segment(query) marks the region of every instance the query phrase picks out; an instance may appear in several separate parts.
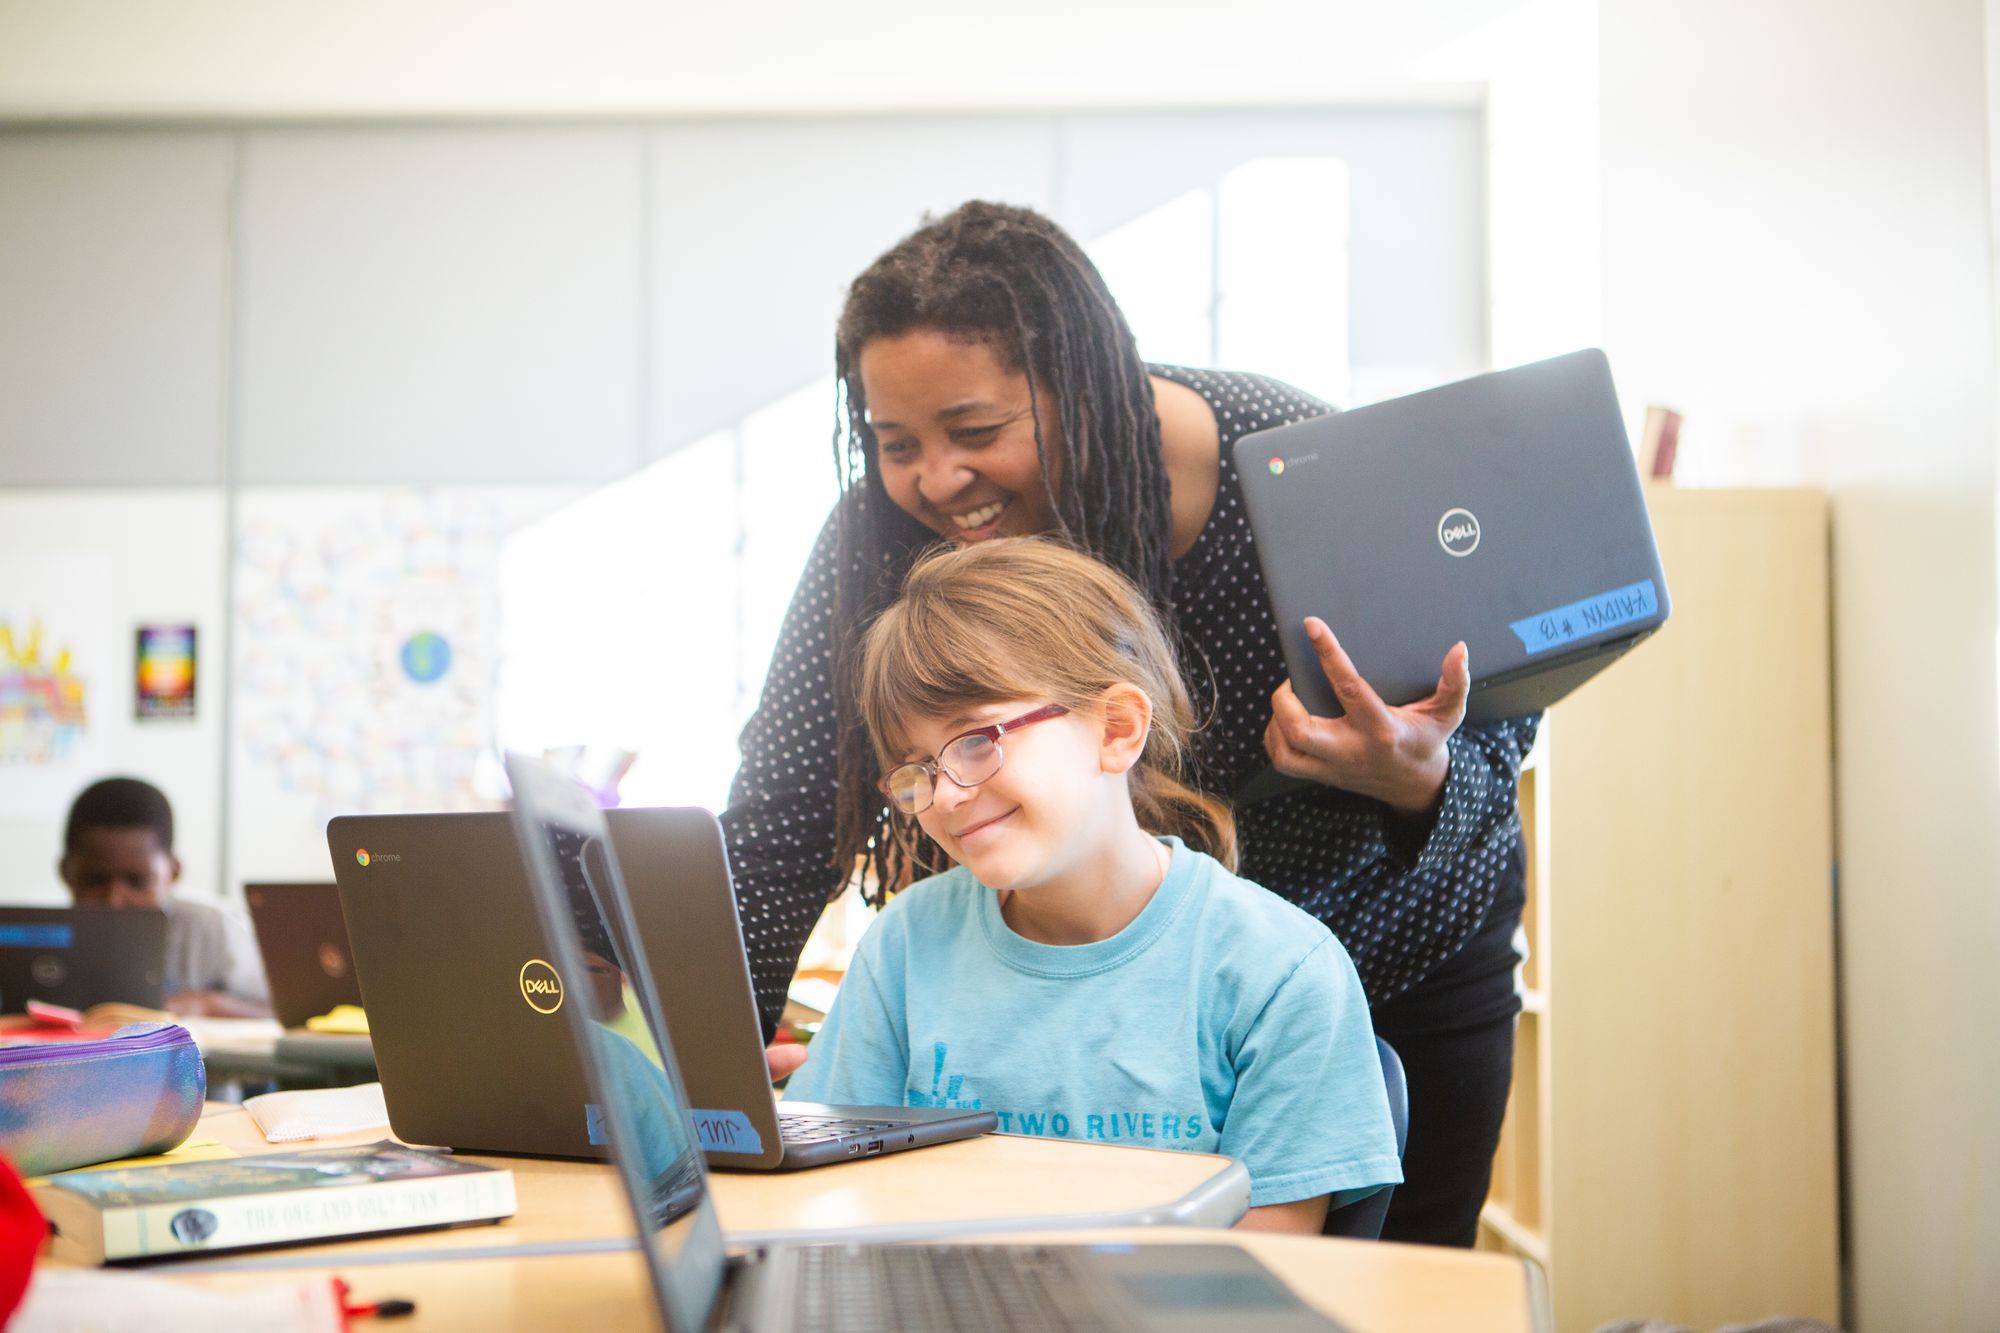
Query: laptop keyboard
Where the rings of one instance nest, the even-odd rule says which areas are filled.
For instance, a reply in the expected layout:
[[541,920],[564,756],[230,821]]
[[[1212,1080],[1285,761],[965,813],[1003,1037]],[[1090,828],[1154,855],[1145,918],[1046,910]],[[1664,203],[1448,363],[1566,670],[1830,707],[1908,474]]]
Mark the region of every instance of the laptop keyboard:
[[1109,1329],[1059,1256],[1046,1248],[1029,1246],[917,1246],[887,1245],[862,1248],[826,1246],[797,1250],[795,1326],[805,1333],[843,1333],[847,1330],[1011,1330],[1017,1333],[1063,1330],[1091,1333]]
[[893,1121],[867,1120],[781,1112],[778,1117],[780,1135],[785,1142],[795,1144],[814,1144],[863,1135],[896,1130],[905,1126]]

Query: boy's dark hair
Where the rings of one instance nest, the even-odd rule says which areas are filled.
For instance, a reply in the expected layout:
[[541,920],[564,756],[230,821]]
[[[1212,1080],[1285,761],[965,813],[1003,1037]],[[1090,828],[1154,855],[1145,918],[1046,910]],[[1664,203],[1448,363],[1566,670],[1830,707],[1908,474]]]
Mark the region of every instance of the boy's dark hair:
[[838,511],[833,664],[837,742],[836,859],[844,883],[864,857],[882,889],[893,890],[911,869],[898,863],[887,834],[886,807],[874,785],[876,759],[857,707],[861,636],[897,593],[916,554],[939,538],[893,504],[881,482],[859,369],[860,352],[870,340],[925,329],[986,344],[1035,388],[1050,389],[1059,421],[1033,420],[1045,485],[1049,477],[1048,439],[1058,425],[1067,449],[1058,486],[1050,487],[1060,538],[1118,570],[1171,625],[1170,498],[1151,381],[1126,320],[1094,265],[1077,242],[1052,220],[1029,209],[973,200],[921,227],[879,258],[852,283],[837,329],[835,453],[845,497]]
[[92,829],[148,828],[155,833],[162,851],[171,853],[174,845],[174,823],[171,805],[162,791],[148,782],[131,777],[111,777],[91,784],[76,797],[68,814],[64,840],[65,855],[74,852],[81,834]]

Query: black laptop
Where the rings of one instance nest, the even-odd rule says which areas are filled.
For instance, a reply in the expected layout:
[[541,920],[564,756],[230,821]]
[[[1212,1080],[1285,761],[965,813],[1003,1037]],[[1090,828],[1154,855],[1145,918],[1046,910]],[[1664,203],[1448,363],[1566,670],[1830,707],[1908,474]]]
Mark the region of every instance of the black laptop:
[[[583,985],[616,987],[621,944],[593,934],[588,973],[563,972],[546,955],[508,815],[500,811],[337,817],[328,826],[328,838],[391,1124],[403,1140],[495,1152],[602,1157],[606,1147],[561,1010]],[[713,815],[699,809],[639,808],[608,811],[610,833],[634,891],[633,909],[648,952],[658,962],[666,1011],[688,1036],[682,1051],[703,1145],[714,1165],[761,1171],[810,1167],[970,1137],[995,1128],[993,1112],[948,1108],[832,1107],[774,1099],[720,830]],[[643,1016],[629,997],[614,996],[627,1035],[644,1046],[650,1039]],[[583,913],[587,909],[579,840],[567,846],[563,865]]]
[[0,907],[0,1011],[19,1014],[30,999],[78,1009],[105,1002],[122,1002],[155,1009],[164,1008],[166,913],[147,909]]
[[1302,624],[1309,615],[1326,621],[1365,680],[1391,705],[1432,694],[1448,649],[1460,639],[1468,644],[1472,682],[1467,721],[1481,722],[1539,711],[1563,697],[1660,628],[1671,603],[1606,357],[1593,349],[1476,377],[1408,396],[1243,436],[1233,453],[1294,690],[1309,712],[1326,717],[1341,711]]
[[294,1028],[343,1004],[357,1006],[362,1002],[336,883],[329,882],[245,884],[245,896],[267,977],[274,1016],[284,1027]]
[[[607,941],[618,953],[619,985],[577,986],[561,1008],[604,1125],[648,1268],[654,1314],[669,1333],[714,1329],[764,1331],[921,1329],[1154,1330],[1169,1333],[1228,1328],[1233,1333],[1340,1333],[1338,1325],[1304,1305],[1275,1275],[1237,1246],[1209,1244],[1103,1245],[992,1244],[922,1245],[842,1243],[770,1247],[727,1258],[671,1036],[653,985],[657,970],[619,869],[623,848],[588,794],[543,761],[510,757],[506,766],[515,795],[514,822],[550,964],[572,978],[591,972]],[[647,1052],[629,1038],[621,1015],[603,1006],[634,995],[649,1021],[655,1049]],[[569,871],[581,848],[582,884]]]

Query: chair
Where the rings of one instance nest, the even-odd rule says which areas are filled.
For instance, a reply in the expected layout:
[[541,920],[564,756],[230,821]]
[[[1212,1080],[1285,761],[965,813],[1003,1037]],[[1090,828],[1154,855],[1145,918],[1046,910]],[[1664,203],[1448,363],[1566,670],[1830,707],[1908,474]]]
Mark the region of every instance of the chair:
[[[1346,1206],[1329,1209],[1322,1231],[1324,1235],[1358,1239],[1379,1240],[1394,1187],[1388,1187]],[[1378,1035],[1376,1045],[1386,1090],[1397,1151],[1400,1159],[1406,1147],[1409,1117],[1407,1080],[1400,1058],[1391,1046]]]

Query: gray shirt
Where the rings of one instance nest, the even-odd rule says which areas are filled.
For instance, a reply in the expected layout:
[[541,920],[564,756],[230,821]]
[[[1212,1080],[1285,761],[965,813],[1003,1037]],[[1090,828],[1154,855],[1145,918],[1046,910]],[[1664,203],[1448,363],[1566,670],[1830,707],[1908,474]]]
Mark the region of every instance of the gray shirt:
[[257,946],[246,919],[209,903],[173,900],[166,905],[166,993],[170,996],[187,990],[223,992],[250,1002],[268,1003],[268,987]]

